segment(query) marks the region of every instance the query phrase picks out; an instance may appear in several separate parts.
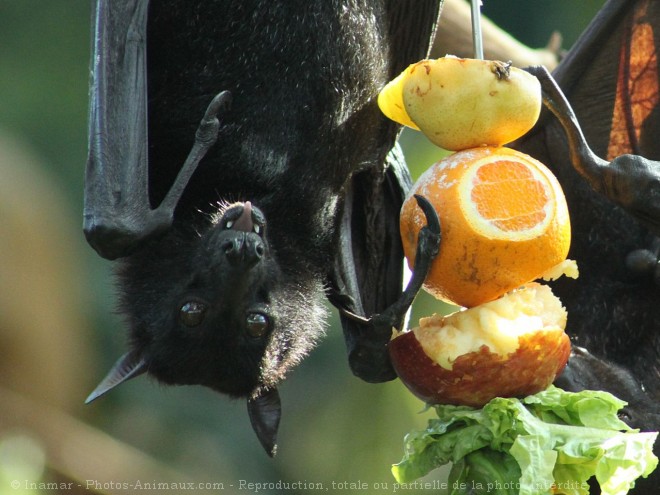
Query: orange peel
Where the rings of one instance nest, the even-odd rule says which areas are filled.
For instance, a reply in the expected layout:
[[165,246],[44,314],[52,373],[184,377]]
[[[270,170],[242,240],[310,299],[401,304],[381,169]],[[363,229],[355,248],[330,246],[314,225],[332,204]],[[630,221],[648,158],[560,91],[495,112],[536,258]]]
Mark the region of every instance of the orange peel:
[[415,184],[401,210],[400,229],[405,254],[412,269],[418,233],[426,219],[411,195],[420,194],[432,203],[440,219],[442,234],[440,250],[424,283],[424,288],[438,298],[461,306],[472,307],[494,299],[509,291],[538,278],[566,259],[571,242],[571,230],[567,204],[561,188],[556,178],[542,163],[527,155],[505,147],[482,147],[458,152],[431,166]]

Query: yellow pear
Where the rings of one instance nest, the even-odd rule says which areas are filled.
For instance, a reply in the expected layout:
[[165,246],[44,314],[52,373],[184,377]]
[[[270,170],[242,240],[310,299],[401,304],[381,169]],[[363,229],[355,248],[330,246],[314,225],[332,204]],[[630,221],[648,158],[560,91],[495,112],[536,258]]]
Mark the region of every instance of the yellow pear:
[[515,140],[530,130],[539,118],[542,102],[540,83],[535,77],[526,72],[499,61],[468,59],[447,56],[436,60],[423,60],[410,66],[382,90],[378,100],[379,106],[385,115],[400,123],[420,130],[435,144],[445,149],[455,151],[486,145],[499,146]]

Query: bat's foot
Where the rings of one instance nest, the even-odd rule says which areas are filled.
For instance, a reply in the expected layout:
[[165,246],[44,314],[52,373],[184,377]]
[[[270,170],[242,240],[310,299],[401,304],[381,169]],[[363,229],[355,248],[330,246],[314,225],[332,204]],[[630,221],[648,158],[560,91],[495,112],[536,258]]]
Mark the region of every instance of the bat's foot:
[[414,195],[415,199],[425,215],[427,224],[419,232],[414,264],[413,274],[406,288],[399,299],[384,312],[372,318],[381,325],[387,325],[401,331],[405,317],[418,293],[421,289],[433,262],[438,253],[441,239],[441,227],[437,213],[430,202],[422,196]]
[[441,236],[440,222],[436,212],[433,207],[424,197],[415,195],[418,204],[425,214],[427,223],[419,232],[413,274],[406,288],[397,301],[380,314],[376,314],[368,318],[357,315],[338,305],[340,311],[343,317],[350,319],[358,324],[359,333],[351,336],[349,348],[349,363],[353,373],[366,381],[377,383],[393,379],[397,376],[391,365],[387,348],[387,344],[391,338],[393,329],[401,330],[408,312],[413,302],[429,272],[433,261],[438,254]]

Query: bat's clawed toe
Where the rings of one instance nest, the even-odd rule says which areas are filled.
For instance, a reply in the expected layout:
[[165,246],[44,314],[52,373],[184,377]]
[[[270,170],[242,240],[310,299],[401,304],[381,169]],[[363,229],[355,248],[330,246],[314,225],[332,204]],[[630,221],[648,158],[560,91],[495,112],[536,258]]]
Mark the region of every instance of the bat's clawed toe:
[[439,217],[432,204],[424,196],[414,195],[415,199],[425,215],[427,224],[420,229],[417,242],[413,274],[406,288],[399,299],[380,315],[375,315],[372,319],[378,322],[378,326],[387,326],[401,329],[406,315],[423,284],[430,270],[433,261],[438,254],[441,238],[441,229]]
[[425,216],[427,224],[420,229],[418,237],[413,271],[413,275],[408,286],[404,292],[404,297],[407,292],[411,304],[413,299],[422,287],[423,283],[429,272],[433,261],[438,254],[441,240],[441,229],[439,217],[433,206],[427,199],[420,195],[414,195],[418,205],[422,210]]
[[216,95],[208,106],[206,111],[204,120],[210,120],[225,112],[226,112],[230,109],[232,101],[232,95],[230,91],[225,90]]
[[209,104],[201,121],[195,135],[196,144],[198,144],[206,150],[212,146],[217,139],[220,124],[219,117],[230,109],[232,100],[232,94],[228,91],[223,91],[216,95]]
[[[424,197],[420,195],[414,195],[415,199],[425,215],[427,225],[421,229],[418,242],[418,246],[416,254],[415,264],[416,268],[418,261],[424,261],[426,266],[426,259],[430,258],[431,262],[439,252],[441,232],[440,220],[432,204]],[[419,260],[416,258],[425,258]]]

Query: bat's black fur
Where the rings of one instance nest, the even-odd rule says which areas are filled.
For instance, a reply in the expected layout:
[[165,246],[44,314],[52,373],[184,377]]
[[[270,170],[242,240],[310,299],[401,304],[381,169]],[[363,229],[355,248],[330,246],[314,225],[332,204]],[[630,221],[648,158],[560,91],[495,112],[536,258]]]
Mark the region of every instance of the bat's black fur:
[[[140,32],[139,1],[125,0],[118,21],[137,18],[123,32],[97,36],[85,215],[87,239],[107,258],[121,257],[119,273],[121,307],[129,322],[131,349],[89,399],[93,399],[124,380],[145,371],[168,384],[201,384],[230,395],[249,398],[250,417],[264,445],[271,451],[280,411],[275,388],[286,372],[307,353],[324,331],[324,297],[329,297],[342,311],[352,370],[367,381],[381,381],[395,377],[384,348],[400,315],[378,327],[367,318],[390,307],[401,295],[402,253],[398,231],[398,211],[411,180],[403,162],[392,152],[399,127],[381,115],[376,104],[377,91],[409,64],[426,56],[441,1],[380,0],[262,1],[159,0],[149,3],[146,33],[146,113],[140,113],[141,68],[144,34]],[[171,221],[155,227],[113,228],[148,215],[166,198],[190,150],[205,111],[208,118],[197,135],[212,143],[178,201]],[[149,200],[127,199],[146,166],[139,143],[122,149],[125,126],[140,128],[140,119],[148,123]],[[113,16],[97,6],[101,26],[108,26]],[[213,99],[224,90],[231,93],[231,105]],[[121,69],[129,74],[112,83],[113,71]],[[122,174],[129,178],[119,186],[112,178]]]
[[[229,347],[234,359],[224,362],[206,345],[197,362],[216,367],[206,380],[225,382],[224,391],[257,393],[256,385],[272,386],[322,332],[321,303],[335,254],[344,192],[355,172],[378,170],[382,177],[386,156],[393,146],[397,128],[380,115],[373,96],[402,65],[387,58],[390,47],[387,2],[207,2],[154,2],[149,8],[148,58],[150,164],[155,170],[151,201],[160,202],[189,149],[199,119],[211,98],[222,88],[232,91],[232,108],[224,114],[217,144],[208,154],[176,208],[173,231],[124,262],[125,301],[141,301],[123,305],[144,325],[135,327],[141,346],[158,345],[161,353],[173,354],[180,343],[164,340],[165,329],[152,314],[177,305],[185,290],[180,279],[194,273],[201,277],[214,262],[210,249],[197,256],[193,254],[213,223],[201,212],[215,214],[218,201],[252,201],[266,216],[269,272],[259,284],[246,285],[245,294],[236,294],[236,284],[226,279],[222,269],[208,286],[214,285],[209,300],[219,302],[228,309],[215,320],[215,335],[232,335],[241,319],[249,298],[261,298],[258,302],[268,308],[273,326],[265,361],[260,365],[259,353],[242,355],[241,347]],[[152,286],[162,295],[164,287],[171,287],[177,297],[147,300],[138,296]],[[171,380],[184,372],[177,359],[168,360]],[[421,56],[427,48],[422,41],[412,51]],[[241,387],[237,386],[250,375],[252,379]],[[220,378],[219,365],[228,376]],[[233,293],[230,299],[221,292]]]
[[[374,100],[378,90],[408,64],[424,57],[441,1],[416,0],[241,1],[153,0],[148,11],[146,82],[127,87],[110,85],[109,93],[139,105],[139,91],[147,84],[148,152],[140,152],[140,134],[130,133],[132,113],[98,117],[113,100],[93,96],[105,89],[93,82],[91,146],[87,185],[86,232],[91,243],[108,258],[120,257],[121,305],[129,322],[132,348],[90,398],[94,398],[126,379],[146,371],[167,384],[202,384],[229,395],[248,398],[249,415],[263,445],[272,453],[280,413],[276,385],[323,333],[325,295],[340,308],[352,370],[367,381],[381,381],[394,377],[385,348],[394,319],[359,318],[387,312],[401,293],[401,249],[398,238],[398,210],[410,180],[403,164],[391,151],[399,128],[379,114]],[[572,256],[582,268],[579,281],[559,281],[554,286],[570,313],[568,330],[576,342],[590,350],[575,352],[560,383],[571,389],[605,388],[631,403],[625,418],[634,426],[657,430],[660,358],[658,287],[650,277],[643,281],[626,266],[627,253],[656,244],[646,225],[589,187],[570,166],[564,132],[548,118],[516,145],[552,167],[565,189],[573,220]],[[577,46],[557,74],[597,155],[605,155],[620,36],[625,29],[619,21],[635,2],[612,0],[595,24],[601,33]],[[142,237],[143,227],[114,229],[113,222],[130,224],[166,199],[190,150],[204,112],[211,118],[205,125],[218,130],[217,143],[209,148],[177,203],[171,220]],[[149,166],[148,200],[114,210],[129,193],[109,181],[118,168],[129,177],[123,187],[133,186],[146,153]],[[232,106],[208,113],[208,105],[224,89],[232,93]],[[658,160],[658,139],[645,140],[635,153]],[[123,138],[135,135],[138,141],[124,158]],[[130,30],[128,46],[144,42]],[[658,128],[650,118],[646,124],[651,134]],[[205,131],[203,141],[211,142],[216,135]],[[660,18],[654,6],[648,18]]]
[[[164,237],[151,243],[124,261],[120,271],[122,308],[129,319],[133,346],[146,361],[148,371],[163,382],[171,384],[200,384],[234,396],[259,395],[262,387],[273,387],[281,380],[285,372],[301,359],[323,332],[324,307],[321,298],[323,291],[321,277],[311,278],[304,259],[299,263],[278,263],[272,248],[263,241],[264,253],[258,260],[245,259],[235,263],[225,253],[224,241],[235,232],[215,227],[224,217],[219,215],[205,220],[207,227],[197,227],[199,234],[185,226],[173,229]],[[186,325],[181,309],[188,303],[203,304],[205,308],[200,324]],[[267,316],[271,326],[263,335],[250,330],[249,318],[251,314]]]

